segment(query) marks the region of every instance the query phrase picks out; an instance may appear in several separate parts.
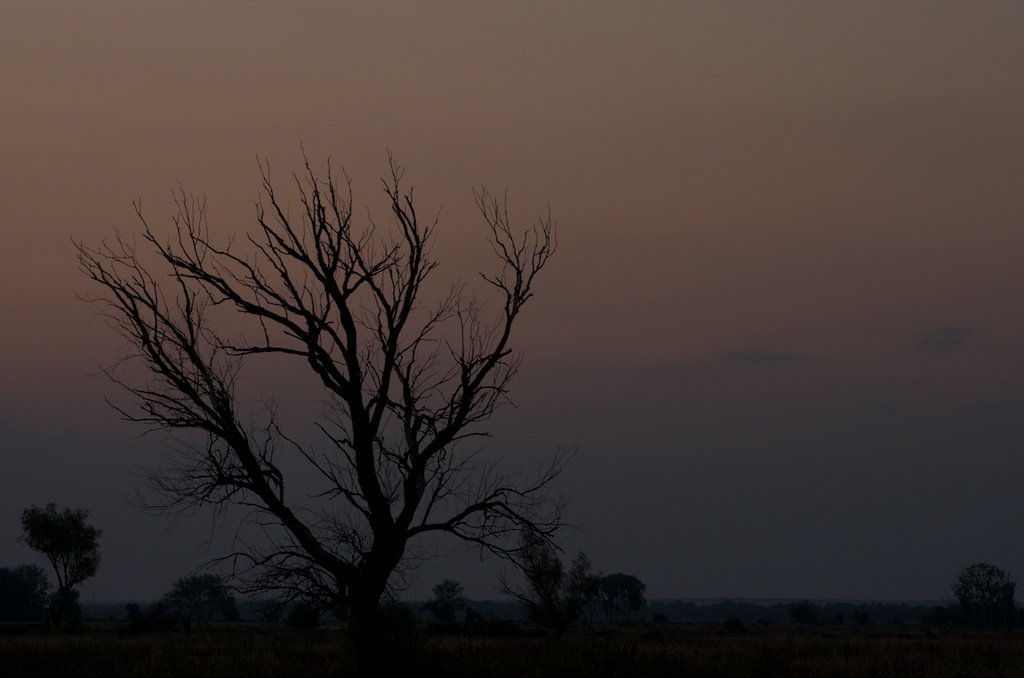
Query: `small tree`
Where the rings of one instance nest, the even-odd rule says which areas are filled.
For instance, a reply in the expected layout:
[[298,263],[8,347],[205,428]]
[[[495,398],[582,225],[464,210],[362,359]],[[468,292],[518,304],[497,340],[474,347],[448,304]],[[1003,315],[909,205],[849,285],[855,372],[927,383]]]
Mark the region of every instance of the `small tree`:
[[959,616],[963,622],[975,626],[998,626],[1014,624],[1016,620],[1015,584],[1001,569],[986,563],[977,563],[960,571],[952,587],[952,592],[957,604]]
[[598,598],[609,622],[627,622],[633,613],[641,609],[647,603],[645,595],[646,585],[634,576],[621,573],[615,573],[601,577],[598,581]]
[[67,507],[58,512],[52,501],[44,508],[33,506],[24,510],[21,521],[24,533],[18,540],[44,555],[54,569],[57,580],[57,589],[49,621],[55,626],[59,626],[66,611],[74,600],[73,589],[96,573],[100,560],[98,541],[103,532],[87,523],[88,510],[73,510]]
[[130,622],[137,623],[143,618],[143,614],[141,606],[137,603],[133,601],[129,601],[125,606],[126,617]]
[[37,565],[32,564],[9,568],[0,568],[0,621],[19,622],[42,621],[46,616],[50,594],[50,584],[44,570]]
[[529,532],[523,532],[521,536],[518,566],[526,578],[526,590],[511,586],[503,574],[498,581],[502,590],[522,605],[530,620],[551,630],[556,637],[561,635],[576,621],[582,617],[586,607],[598,593],[598,578],[592,574],[590,561],[584,552],[578,553],[567,571],[550,543]]
[[424,604],[423,608],[433,614],[440,622],[451,622],[455,620],[458,613],[466,604],[463,586],[457,581],[446,579],[433,588],[434,599]]
[[805,624],[809,625],[821,623],[822,610],[820,606],[807,600],[802,601],[791,603],[787,608],[787,613],[790,621],[795,624]]
[[858,610],[853,613],[853,621],[855,624],[864,626],[872,624],[871,616],[869,612],[865,610]]
[[163,597],[164,602],[184,620],[202,622],[211,621],[218,616],[227,620],[237,620],[239,616],[234,598],[221,578],[213,574],[198,575],[183,577],[174,584],[171,591]]

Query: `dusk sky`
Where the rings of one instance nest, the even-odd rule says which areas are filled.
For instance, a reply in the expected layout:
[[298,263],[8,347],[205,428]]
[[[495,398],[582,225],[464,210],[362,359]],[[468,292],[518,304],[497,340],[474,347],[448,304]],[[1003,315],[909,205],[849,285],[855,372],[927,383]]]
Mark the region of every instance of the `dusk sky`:
[[[317,168],[329,158],[352,177],[357,215],[377,207],[389,148],[403,167],[422,214],[439,214],[437,279],[470,281],[492,262],[471,189],[482,184],[507,197],[513,217],[524,229],[550,209],[558,223],[559,251],[541,278],[513,341],[525,360],[511,393],[518,406],[493,419],[493,453],[525,467],[565,443],[581,449],[558,486],[571,499],[564,548],[587,551],[597,569],[639,576],[651,598],[943,599],[958,568],[983,560],[1019,576],[1024,570],[1024,8],[1020,0],[615,2],[164,2],[43,0],[0,8],[0,457],[0,566],[37,561],[17,539],[22,508],[51,501],[87,509],[103,532],[100,573],[82,587],[84,600],[152,600],[227,545],[207,513],[176,521],[140,514],[126,502],[139,470],[159,463],[160,440],[121,420],[103,399],[117,395],[109,383],[89,376],[121,354],[121,342],[78,296],[94,292],[76,266],[72,238],[96,245],[114,230],[138,231],[134,200],[157,232],[169,228],[176,185],[206,197],[211,230],[241,235],[254,225],[262,158],[284,189],[305,153]],[[442,577],[460,579],[473,598],[495,598],[497,563],[460,552],[422,567],[407,596],[423,598]]]

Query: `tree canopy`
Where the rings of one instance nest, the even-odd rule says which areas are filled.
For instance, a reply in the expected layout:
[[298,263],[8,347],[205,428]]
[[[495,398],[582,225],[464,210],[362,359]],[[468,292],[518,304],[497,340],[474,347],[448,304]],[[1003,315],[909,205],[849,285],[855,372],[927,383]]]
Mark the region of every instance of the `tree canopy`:
[[29,564],[12,568],[4,567],[0,568],[0,621],[17,622],[31,622],[45,619],[50,598],[50,584],[44,570],[36,564]]
[[217,617],[228,620],[236,620],[239,615],[234,597],[221,577],[210,573],[183,577],[176,581],[169,592],[163,596],[163,601],[180,617],[187,620],[200,622],[211,621]]
[[986,563],[978,563],[960,570],[952,586],[952,592],[957,604],[959,616],[967,624],[978,626],[1002,626],[1016,623],[1017,613],[1015,598],[1015,584],[1001,569]]
[[635,576],[621,573],[614,573],[598,578],[598,598],[609,622],[623,622],[628,621],[631,615],[641,609],[646,603],[645,591],[647,586]]
[[446,622],[455,621],[458,612],[466,606],[466,599],[463,586],[457,581],[446,579],[433,587],[433,598],[424,604],[422,608],[432,613],[439,621]]

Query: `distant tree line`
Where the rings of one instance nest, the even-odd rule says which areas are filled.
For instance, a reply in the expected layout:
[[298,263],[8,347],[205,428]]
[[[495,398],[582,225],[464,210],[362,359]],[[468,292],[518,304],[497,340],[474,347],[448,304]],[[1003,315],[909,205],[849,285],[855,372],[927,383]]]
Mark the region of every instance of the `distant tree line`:
[[[646,602],[646,585],[635,576],[619,573],[605,575],[593,572],[591,562],[585,553],[580,552],[566,565],[550,542],[525,529],[521,534],[516,559],[523,580],[521,584],[513,583],[505,573],[499,579],[499,588],[517,603],[529,621],[544,627],[554,636],[561,636],[574,623],[600,620],[626,624]],[[433,588],[433,598],[421,607],[440,622],[455,622],[460,611],[465,610],[465,621],[471,621],[482,615],[468,605],[462,585],[454,580],[446,579]]]
[[979,563],[961,569],[951,587],[952,599],[941,605],[881,602],[860,603],[804,601],[764,603],[725,601],[713,603],[700,603],[684,601],[654,601],[641,610],[641,614],[657,621],[688,622],[724,622],[732,620],[748,623],[760,622],[811,625],[827,624],[892,625],[919,624],[988,627],[1024,626],[1024,614],[1015,601],[1015,584],[1005,572],[987,563]]
[[217,620],[236,621],[242,618],[231,590],[221,577],[208,573],[182,577],[173,584],[170,590],[156,602],[144,607],[133,601],[126,604],[124,608],[128,620],[135,631],[167,630],[182,627],[186,634],[191,632],[194,623],[201,624]]
[[[578,553],[573,560],[565,564],[550,542],[524,530],[517,558],[524,583],[516,585],[503,575],[499,585],[514,603],[487,601],[470,604],[460,583],[447,578],[433,588],[433,598],[419,607],[440,622],[489,618],[524,618],[560,635],[575,623],[689,622],[694,623],[721,623],[736,629],[747,623],[787,623],[805,625],[895,625],[914,624],[999,627],[1024,625],[1024,614],[1015,601],[1015,583],[1007,573],[985,562],[960,569],[950,589],[952,597],[943,605],[881,602],[864,603],[799,601],[764,603],[733,601],[699,603],[692,601],[646,601],[646,585],[633,575],[595,573],[585,553]],[[0,568],[0,622],[46,622],[54,627],[82,616],[77,586],[96,572],[99,562],[98,540],[102,532],[87,523],[88,511],[65,508],[59,511],[53,503],[42,508],[34,506],[25,510],[22,517],[23,535],[18,539],[40,553],[48,561],[57,577],[57,587],[52,586],[46,571],[36,564]],[[242,615],[228,584],[216,574],[200,574],[180,578],[160,600],[144,608],[133,601],[124,606],[125,615],[135,626],[158,628],[181,622],[188,631],[193,623],[239,619]],[[317,627],[325,610],[310,600],[246,601],[247,616],[299,627]],[[413,610],[398,604],[410,620]],[[336,609],[334,615],[343,620],[345,609]]]
[[849,602],[833,602],[795,601],[762,603],[743,601],[700,602],[677,600],[659,600],[648,603],[639,613],[645,619],[662,622],[701,623],[722,623],[732,619],[748,623],[842,624],[867,625],[900,625],[920,622],[921,618],[934,610],[934,606],[925,604],[880,602],[853,603]]

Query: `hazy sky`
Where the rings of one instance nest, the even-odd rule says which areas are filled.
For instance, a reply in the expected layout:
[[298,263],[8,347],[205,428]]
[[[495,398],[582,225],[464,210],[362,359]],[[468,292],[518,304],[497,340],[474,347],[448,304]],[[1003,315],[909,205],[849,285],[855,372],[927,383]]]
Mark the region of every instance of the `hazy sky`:
[[[579,443],[581,451],[562,481],[579,531],[565,539],[567,550],[586,549],[599,569],[637,574],[654,597],[942,598],[958,568],[981,560],[1020,573],[1024,562],[1024,3],[1008,1],[712,2],[184,2],[97,1],[6,3],[0,13],[0,440],[0,565],[33,562],[34,555],[15,541],[22,508],[51,501],[89,508],[104,534],[101,574],[83,587],[86,599],[154,598],[212,554],[210,517],[168,521],[137,514],[123,502],[135,483],[131,468],[158,460],[160,442],[119,421],[104,403],[110,385],[87,377],[119,354],[119,342],[74,294],[90,291],[75,264],[71,237],[95,244],[113,230],[137,230],[132,200],[158,229],[167,226],[176,184],[206,195],[211,227],[229,235],[251,228],[259,185],[258,154],[282,181],[301,166],[300,143],[314,163],[345,165],[361,205],[374,205],[389,148],[396,154],[425,214],[441,211],[439,276],[450,280],[486,263],[487,245],[471,197],[474,184],[508,192],[513,215],[524,227],[550,207],[559,223],[559,249],[515,337],[526,361],[512,394],[521,406],[496,418],[494,450],[512,459],[540,458],[560,443]],[[423,596],[444,575],[463,580],[475,598],[493,597],[493,564],[459,556],[424,568],[409,594]]]

